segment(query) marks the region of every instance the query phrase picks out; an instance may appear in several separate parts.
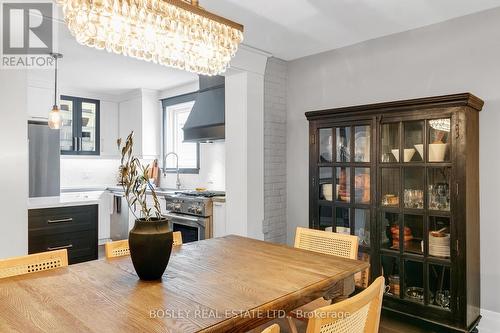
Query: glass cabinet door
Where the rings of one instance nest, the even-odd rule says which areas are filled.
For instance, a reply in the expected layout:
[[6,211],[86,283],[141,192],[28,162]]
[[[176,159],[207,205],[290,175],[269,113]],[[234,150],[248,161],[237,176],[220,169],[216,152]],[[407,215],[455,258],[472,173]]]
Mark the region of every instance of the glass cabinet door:
[[441,119],[433,119],[428,121],[429,132],[428,145],[428,162],[446,162],[450,161],[450,142],[451,122],[451,118],[445,118]]
[[404,123],[404,143],[403,160],[405,163],[414,162],[420,162],[424,161],[424,137],[425,121],[409,121]]
[[73,109],[74,111],[73,101],[61,99],[60,102],[60,110],[62,117],[62,126],[60,132],[60,143],[61,151],[74,151],[76,143],[74,131],[73,116]]
[[381,152],[380,161],[383,163],[396,163],[400,161],[400,151],[399,147],[400,143],[399,123],[390,123],[381,125]]
[[63,118],[63,124],[61,132],[61,153],[64,155],[99,155],[99,140],[100,134],[99,130],[100,118],[100,101],[70,96],[61,96],[61,110]]
[[86,152],[91,152],[96,151],[96,147],[97,115],[97,104],[94,102],[81,102],[81,137],[80,150]]
[[332,161],[332,154],[333,142],[332,129],[330,128],[322,128],[324,129],[319,129],[319,161],[317,162],[324,163],[331,163]]

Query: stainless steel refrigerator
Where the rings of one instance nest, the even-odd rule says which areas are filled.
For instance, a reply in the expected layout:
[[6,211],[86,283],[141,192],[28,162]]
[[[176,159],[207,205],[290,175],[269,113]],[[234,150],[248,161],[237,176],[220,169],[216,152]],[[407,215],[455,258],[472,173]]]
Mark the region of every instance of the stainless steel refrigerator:
[[29,158],[29,197],[35,197],[60,196],[60,131],[56,130],[50,129],[47,122],[32,121],[28,121]]

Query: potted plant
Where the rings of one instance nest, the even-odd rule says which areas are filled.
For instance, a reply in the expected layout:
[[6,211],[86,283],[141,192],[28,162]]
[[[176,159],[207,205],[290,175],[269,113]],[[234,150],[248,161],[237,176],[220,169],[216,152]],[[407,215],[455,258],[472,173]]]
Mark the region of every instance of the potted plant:
[[[173,242],[173,235],[168,226],[168,220],[161,215],[160,205],[153,185],[149,182],[148,171],[148,167],[142,165],[138,158],[133,155],[133,131],[127,138],[125,143],[122,147],[122,140],[118,139],[117,144],[121,154],[120,176],[126,199],[131,212],[136,217],[134,228],[130,231],[129,238],[129,245],[132,261],[135,269],[140,279],[145,280],[157,280],[161,278],[168,264],[170,258]],[[148,207],[147,200],[148,193],[152,196],[153,202],[153,207]],[[138,206],[140,214],[138,216],[133,208]]]

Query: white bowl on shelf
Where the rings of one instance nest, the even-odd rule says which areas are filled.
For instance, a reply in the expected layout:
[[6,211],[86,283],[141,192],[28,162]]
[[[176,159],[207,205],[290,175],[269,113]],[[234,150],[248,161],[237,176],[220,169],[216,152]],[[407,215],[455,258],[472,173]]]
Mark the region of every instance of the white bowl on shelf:
[[423,148],[425,146],[422,144],[415,144],[414,146],[417,151],[421,157],[423,161],[424,157]]
[[392,149],[391,151],[397,162],[399,162],[399,149]]
[[334,200],[333,199],[333,197],[332,184],[323,184],[322,187],[322,193],[325,199],[325,200],[330,201]]
[[434,144],[429,144],[429,162],[443,162],[447,151],[448,145],[447,143],[432,143]]
[[416,151],[414,148],[410,148],[408,149],[404,149],[404,162],[410,162],[414,155]]

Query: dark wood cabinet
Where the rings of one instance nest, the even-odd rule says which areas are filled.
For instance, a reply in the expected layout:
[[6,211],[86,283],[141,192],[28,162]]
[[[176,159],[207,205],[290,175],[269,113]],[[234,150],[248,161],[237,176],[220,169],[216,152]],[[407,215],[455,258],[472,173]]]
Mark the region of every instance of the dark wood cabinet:
[[307,112],[310,128],[310,188],[309,211],[311,228],[358,235],[360,242],[359,259],[371,262],[370,270],[356,277],[357,288],[363,288],[376,277],[382,275],[386,278],[386,291],[383,305],[384,309],[439,325],[444,329],[460,332],[469,332],[477,326],[480,316],[479,199],[479,114],[484,102],[469,93],[459,94]]
[[29,254],[60,249],[68,249],[68,262],[71,264],[97,259],[98,255],[98,205],[37,209],[29,210],[28,217],[28,248]]

